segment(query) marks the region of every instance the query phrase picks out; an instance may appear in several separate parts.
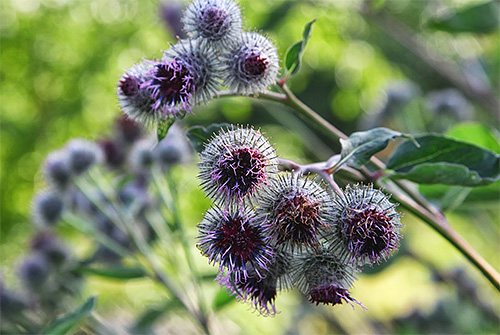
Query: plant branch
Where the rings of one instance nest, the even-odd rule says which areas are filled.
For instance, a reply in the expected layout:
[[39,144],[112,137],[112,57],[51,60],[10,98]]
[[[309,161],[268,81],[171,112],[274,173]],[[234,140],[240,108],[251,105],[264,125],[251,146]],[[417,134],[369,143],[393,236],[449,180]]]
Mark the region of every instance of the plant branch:
[[[483,258],[457,233],[453,229],[449,224],[445,216],[438,211],[422,197],[403,185],[398,181],[393,181],[396,186],[391,188],[395,199],[401,203],[403,207],[421,219],[434,229],[454,246],[483,273],[486,278],[500,291],[500,274]],[[348,138],[345,134],[327,121],[297,98],[284,82],[280,87],[285,95],[281,95],[271,92],[259,95],[260,98],[282,103],[291,108],[301,116],[335,140]],[[371,163],[379,169],[383,169],[384,165],[381,161],[372,156]],[[227,93],[220,96],[234,96],[234,93]],[[368,171],[362,170],[365,175],[370,175]]]

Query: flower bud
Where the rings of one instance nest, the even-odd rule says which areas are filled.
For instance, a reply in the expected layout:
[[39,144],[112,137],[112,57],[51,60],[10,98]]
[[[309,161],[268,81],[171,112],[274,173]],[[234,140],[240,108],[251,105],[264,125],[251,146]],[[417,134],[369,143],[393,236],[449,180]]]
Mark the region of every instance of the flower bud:
[[51,153],[47,156],[43,165],[43,173],[45,178],[49,185],[56,189],[60,191],[66,190],[71,181],[71,170],[67,153],[63,150],[59,150]]
[[35,292],[37,292],[46,282],[49,276],[49,267],[44,257],[40,255],[32,255],[24,261],[21,265],[19,271],[20,276],[22,281],[27,288]]
[[401,226],[399,213],[395,211],[396,204],[391,203],[388,196],[371,185],[358,185],[352,186],[348,185],[345,189],[344,196],[337,196],[335,203],[335,212],[333,222],[335,226],[332,230],[332,234],[327,238],[332,248],[342,259],[362,265],[368,263],[372,265],[377,264],[390,257],[391,253],[399,247],[400,231]]
[[42,191],[36,195],[33,201],[32,208],[32,214],[33,222],[38,225],[42,227],[49,227],[54,225],[60,220],[64,207],[63,199],[57,193],[50,191]]
[[73,173],[76,175],[82,174],[92,167],[95,164],[101,161],[102,153],[99,147],[93,142],[81,139],[74,139],[67,143],[66,149],[68,153],[70,167]]
[[255,216],[254,212],[244,207],[231,207],[226,210],[220,210],[214,207],[208,210],[202,222],[198,225],[199,231],[199,248],[204,255],[208,257],[210,263],[220,263],[220,271],[227,270],[235,274],[235,280],[238,282],[245,279],[249,276],[248,271],[248,263],[252,266],[257,276],[262,277],[261,271],[266,269],[273,256],[272,248],[268,243],[268,237],[265,236],[262,230],[260,219]]
[[362,306],[362,305],[354,299],[350,297],[349,290],[352,286],[355,276],[356,269],[351,265],[344,262],[334,254],[330,253],[327,249],[320,247],[317,252],[306,251],[292,260],[292,276],[294,284],[298,287],[301,292],[307,296],[310,302],[318,304],[322,303],[328,305],[333,305],[340,304],[344,301],[352,305],[352,301]]
[[266,217],[266,232],[270,234],[277,245],[292,249],[304,247],[317,248],[322,231],[328,227],[328,222],[333,216],[332,199],[329,193],[313,180],[305,177],[298,177],[289,173],[271,179],[267,187],[260,192],[258,214]]
[[235,203],[243,201],[245,197],[253,195],[259,187],[266,184],[270,174],[277,172],[277,163],[276,152],[267,139],[258,131],[251,128],[233,127],[229,130],[223,130],[208,143],[200,155],[199,172],[202,187],[208,196],[218,202]]
[[243,33],[235,47],[222,55],[222,70],[224,73],[224,84],[229,87],[231,91],[247,95],[255,94],[266,91],[267,87],[275,83],[279,69],[279,60],[276,48],[267,38],[257,33]]
[[184,29],[190,38],[199,38],[213,45],[217,50],[221,50],[231,45],[241,32],[242,21],[240,9],[237,4],[230,0],[194,0],[188,7],[182,20],[184,24]]

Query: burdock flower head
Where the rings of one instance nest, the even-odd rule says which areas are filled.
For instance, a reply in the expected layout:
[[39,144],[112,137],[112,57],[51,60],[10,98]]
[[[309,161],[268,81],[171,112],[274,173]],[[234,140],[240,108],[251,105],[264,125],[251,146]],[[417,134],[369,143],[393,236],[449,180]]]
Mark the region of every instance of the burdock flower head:
[[318,246],[319,242],[318,238],[323,234],[323,230],[328,227],[327,223],[333,215],[332,200],[328,192],[313,180],[306,177],[298,177],[290,173],[272,179],[266,189],[261,192],[259,199],[259,206],[257,210],[261,216],[266,216],[266,231],[271,235],[278,245],[292,248],[306,246],[314,249]]
[[184,29],[190,38],[200,38],[214,46],[218,50],[228,46],[237,39],[241,31],[242,22],[240,10],[237,4],[230,0],[195,0],[188,7],[182,20],[184,24]]
[[363,307],[360,303],[351,297],[349,291],[355,279],[356,269],[351,265],[342,261],[336,255],[321,247],[317,252],[306,252],[295,258],[292,263],[292,277],[294,283],[299,289],[308,298],[311,303],[330,305],[340,304],[344,301],[352,305],[352,301]]
[[200,44],[200,40],[180,40],[177,44],[173,45],[169,50],[165,52],[160,62],[155,63],[154,67],[151,72],[152,79],[144,83],[142,87],[150,91],[153,101],[152,108],[162,113],[165,118],[181,116],[183,112],[191,112],[192,105],[207,101],[216,93],[220,78],[218,74],[220,66],[217,59],[213,54],[213,50],[208,46]]
[[292,255],[282,251],[275,250],[274,256],[267,270],[261,270],[259,274],[254,270],[252,266],[248,266],[248,276],[245,278],[240,275],[241,281],[235,280],[236,274],[232,272],[222,273],[218,275],[217,280],[221,286],[226,288],[231,295],[235,295],[240,301],[247,301],[262,315],[266,316],[276,314],[275,300],[278,291],[291,288],[291,281],[290,270]]
[[270,173],[277,172],[277,163],[276,152],[269,142],[260,131],[250,128],[236,127],[232,126],[230,130],[223,130],[210,141],[200,155],[201,160],[199,164],[201,184],[207,195],[216,201],[221,200],[227,203],[233,203],[240,202],[246,197],[254,194],[261,185],[266,184]]
[[396,204],[391,203],[388,196],[378,189],[373,189],[373,185],[356,185],[352,187],[348,185],[345,189],[344,196],[338,196],[335,201],[335,215],[334,220],[336,227],[333,232],[334,237],[331,246],[342,258],[360,265],[368,263],[372,265],[377,264],[389,257],[391,253],[399,247],[400,231],[401,226],[399,213],[395,211]]
[[265,37],[257,33],[250,32],[242,34],[239,41],[234,48],[222,55],[222,62],[224,74],[224,84],[228,86],[232,91],[247,95],[263,92],[272,84],[276,81],[277,76],[279,69],[279,60],[276,47]]
[[220,272],[226,270],[234,274],[237,282],[247,279],[249,275],[248,268],[250,265],[257,276],[262,279],[261,272],[266,269],[273,256],[273,252],[271,247],[268,243],[268,239],[262,230],[260,218],[256,217],[253,211],[236,205],[225,210],[221,210],[215,207],[208,210],[202,222],[198,225],[199,231],[199,247],[203,254],[208,257],[210,263],[214,263],[218,262],[220,265]]
[[146,82],[150,81],[152,77],[152,70],[154,66],[151,61],[143,61],[140,63],[134,65],[131,69],[127,70],[118,83],[117,91],[120,107],[125,114],[131,119],[147,126],[155,122],[163,117],[163,114],[161,110],[153,108],[154,101],[151,97],[151,92],[147,88],[143,86]]

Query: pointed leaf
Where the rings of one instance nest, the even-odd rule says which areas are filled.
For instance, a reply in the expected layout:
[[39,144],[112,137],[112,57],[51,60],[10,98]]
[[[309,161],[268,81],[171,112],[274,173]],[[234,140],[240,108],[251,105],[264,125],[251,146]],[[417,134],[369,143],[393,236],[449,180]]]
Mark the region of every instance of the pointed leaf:
[[384,149],[388,144],[389,140],[395,139],[397,137],[411,138],[411,136],[385,128],[375,128],[371,130],[353,133],[349,138],[340,140],[342,146],[342,150],[341,152],[342,158],[338,165],[346,162],[355,167],[360,167],[368,162],[374,154]]
[[95,302],[95,297],[91,297],[80,307],[76,311],[72,312],[61,318],[56,319],[43,333],[46,334],[52,334],[56,335],[67,334],[88,316],[92,310],[94,306]]
[[113,266],[102,268],[91,267],[81,266],[76,271],[80,273],[94,275],[107,278],[114,279],[125,280],[145,277],[146,273],[143,268],[139,267]]
[[218,291],[214,299],[212,304],[214,312],[220,310],[227,305],[236,300],[234,296],[229,294],[226,290],[221,290],[219,291]]
[[288,49],[285,59],[285,67],[287,72],[291,75],[297,73],[300,68],[302,60],[302,55],[305,49],[307,43],[311,36],[312,26],[317,19],[313,19],[313,20],[307,23],[304,28],[303,33],[303,38],[301,41],[297,42]]
[[168,131],[175,121],[175,119],[173,118],[169,118],[167,119],[162,119],[158,120],[157,127],[157,138],[158,142],[159,142],[165,138],[168,132]]
[[427,135],[415,138],[422,147],[417,148],[410,142],[403,143],[395,150],[386,167],[394,171],[392,178],[401,178],[424,184],[442,184],[468,186],[477,186],[490,184],[500,177],[500,156],[493,152],[471,144],[436,135]]

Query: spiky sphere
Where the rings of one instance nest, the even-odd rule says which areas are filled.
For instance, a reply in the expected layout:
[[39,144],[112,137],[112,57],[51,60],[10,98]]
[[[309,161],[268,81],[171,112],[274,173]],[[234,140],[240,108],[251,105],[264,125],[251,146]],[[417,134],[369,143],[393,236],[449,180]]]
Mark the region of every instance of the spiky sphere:
[[390,202],[388,196],[378,189],[373,189],[373,185],[364,185],[358,184],[354,186],[347,185],[344,191],[344,196],[339,196],[335,199],[334,228],[331,235],[327,238],[333,250],[339,254],[342,259],[362,265],[367,264],[373,265],[387,259],[399,246],[399,241],[401,237],[400,230],[402,226],[400,222],[400,214],[394,209],[397,205]]
[[98,163],[103,160],[103,154],[101,150],[97,144],[93,142],[83,139],[76,138],[69,141],[65,148],[68,154],[69,165],[73,174],[76,175],[82,174],[89,170],[93,165]]
[[200,38],[213,46],[216,50],[221,50],[230,46],[238,37],[241,32],[242,22],[240,9],[237,4],[230,0],[195,0],[190,4],[186,10],[182,21],[184,25],[184,29],[189,37],[194,38]]
[[266,216],[266,231],[271,235],[278,245],[293,249],[297,247],[301,248],[304,246],[316,249],[319,243],[319,237],[323,235],[323,230],[328,227],[328,222],[333,216],[332,199],[329,193],[316,182],[306,177],[298,177],[290,173],[278,175],[279,176],[270,180],[268,187],[260,192],[258,210],[259,215]]
[[219,263],[220,272],[226,270],[235,274],[235,280],[239,282],[248,278],[248,265],[252,266],[258,276],[262,277],[259,271],[266,270],[273,256],[273,252],[271,247],[268,243],[268,237],[263,233],[261,225],[261,219],[256,216],[254,212],[244,207],[236,206],[225,210],[221,210],[215,207],[208,210],[202,222],[198,225],[199,231],[199,247],[203,254],[208,257],[210,263]]
[[70,168],[68,155],[65,150],[59,150],[50,153],[46,158],[43,165],[43,174],[48,184],[55,189],[59,191],[63,191],[67,189],[71,182],[72,173]]
[[147,126],[164,117],[162,111],[152,106],[156,102],[151,97],[151,91],[143,85],[152,79],[153,71],[155,67],[154,62],[148,61],[142,61],[126,71],[122,76],[117,86],[117,93],[120,107],[126,116],[139,123]]
[[294,258],[292,265],[292,280],[302,293],[306,295],[310,302],[318,304],[334,305],[340,304],[344,301],[352,305],[352,302],[362,305],[350,296],[349,291],[355,279],[356,270],[354,266],[343,261],[325,248],[321,247],[315,252],[307,251]]
[[247,95],[255,94],[266,91],[267,87],[275,83],[279,69],[279,60],[276,47],[265,37],[257,33],[243,33],[235,47],[231,49],[222,55],[222,65],[224,76],[224,84],[228,86],[232,91]]
[[42,227],[50,227],[55,225],[60,219],[63,212],[64,206],[63,198],[59,194],[55,192],[50,190],[46,190],[39,193],[34,197],[32,205],[32,218],[34,223]]
[[[221,79],[220,75],[221,67],[218,57],[214,57],[214,51],[210,46],[202,44],[200,39],[193,40],[190,39],[186,40],[181,40],[164,53],[161,64],[170,64],[171,68],[177,68],[173,77],[168,74],[159,74],[157,78],[161,81],[158,94],[153,94],[153,98],[161,97],[162,90],[170,94],[170,99],[167,99],[162,103],[170,113],[175,114],[174,112],[185,111],[190,112],[193,105],[199,104],[207,101],[213,97],[217,91]],[[175,86],[178,90],[176,94],[170,85]],[[153,78],[152,86],[159,85],[159,82],[155,82]]]
[[270,174],[277,172],[277,163],[276,152],[269,142],[260,131],[249,128],[231,126],[231,129],[221,130],[206,146],[200,155],[199,172],[202,187],[208,196],[217,202],[234,203],[242,202],[246,199],[253,200],[248,197],[254,195],[257,189],[266,184]]

